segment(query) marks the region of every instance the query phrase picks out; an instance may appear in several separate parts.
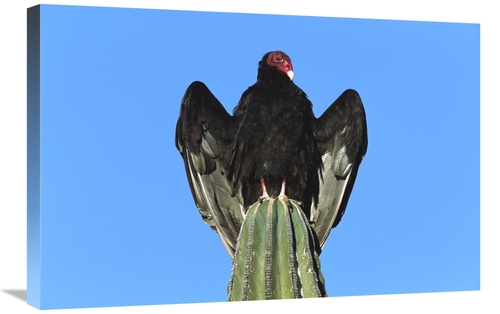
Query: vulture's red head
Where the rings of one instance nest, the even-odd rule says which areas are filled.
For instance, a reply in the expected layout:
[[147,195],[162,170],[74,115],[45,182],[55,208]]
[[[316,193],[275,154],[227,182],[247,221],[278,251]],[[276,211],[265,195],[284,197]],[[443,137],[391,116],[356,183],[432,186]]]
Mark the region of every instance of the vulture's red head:
[[285,53],[281,51],[273,51],[265,54],[263,58],[259,64],[259,72],[268,72],[265,70],[275,68],[279,71],[288,76],[289,79],[292,80],[294,76],[292,63],[289,56]]

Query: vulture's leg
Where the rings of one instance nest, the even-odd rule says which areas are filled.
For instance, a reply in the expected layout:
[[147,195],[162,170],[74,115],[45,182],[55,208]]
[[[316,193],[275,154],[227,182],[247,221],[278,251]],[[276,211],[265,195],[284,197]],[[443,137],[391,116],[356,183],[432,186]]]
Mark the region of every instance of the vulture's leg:
[[262,196],[259,197],[259,201],[262,202],[262,201],[270,198],[267,192],[266,185],[265,187],[265,182],[263,177],[261,177],[260,180],[262,191]]

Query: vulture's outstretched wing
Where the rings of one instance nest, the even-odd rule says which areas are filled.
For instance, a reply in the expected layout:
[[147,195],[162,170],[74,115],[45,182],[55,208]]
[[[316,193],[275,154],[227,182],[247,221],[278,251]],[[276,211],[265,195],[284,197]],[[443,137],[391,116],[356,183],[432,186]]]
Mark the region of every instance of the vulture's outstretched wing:
[[182,101],[180,115],[176,128],[176,145],[183,158],[190,187],[197,207],[203,219],[212,229],[216,230],[229,254],[233,257],[237,239],[244,216],[243,201],[240,194],[234,191],[233,184],[226,179],[227,168],[232,151],[232,140],[237,130],[232,116],[228,114],[222,105],[202,82],[193,82],[187,89]]
[[322,167],[319,171],[319,178],[320,184],[317,204],[313,204],[311,210],[311,223],[319,241],[319,245],[322,249],[330,232],[340,221],[344,213],[357,173],[359,165],[366,152],[368,140],[365,113],[362,102],[357,92],[353,90],[346,90],[321,116],[313,122],[313,131],[323,163]]

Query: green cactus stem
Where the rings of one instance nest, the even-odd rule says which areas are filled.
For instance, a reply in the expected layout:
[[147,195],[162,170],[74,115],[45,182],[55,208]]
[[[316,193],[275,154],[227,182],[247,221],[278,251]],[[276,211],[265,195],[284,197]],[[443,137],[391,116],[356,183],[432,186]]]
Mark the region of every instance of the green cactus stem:
[[228,288],[228,299],[232,301],[324,297],[326,293],[324,279],[321,273],[319,259],[315,249],[314,237],[308,221],[300,207],[296,202],[285,199],[267,199],[255,203],[249,207],[239,235]]

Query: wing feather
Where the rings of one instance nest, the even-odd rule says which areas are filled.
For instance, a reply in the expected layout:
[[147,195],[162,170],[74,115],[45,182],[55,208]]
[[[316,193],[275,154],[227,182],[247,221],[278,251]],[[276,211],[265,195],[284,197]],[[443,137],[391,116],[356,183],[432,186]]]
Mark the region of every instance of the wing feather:
[[353,90],[346,90],[323,114],[320,118],[314,121],[313,128],[314,135],[322,158],[322,167],[318,170],[320,183],[317,202],[312,204],[310,220],[318,238],[321,251],[324,246],[331,229],[338,225],[345,211],[356,177],[359,166],[366,152],[368,143],[365,111],[361,100],[357,92]]
[[197,207],[204,221],[218,233],[228,253],[233,257],[239,232],[244,216],[241,194],[234,191],[233,184],[226,177],[228,161],[232,147],[232,136],[234,136],[235,130],[233,119],[206,86],[200,82],[193,82],[186,91],[181,104],[181,110],[176,129],[176,145],[182,156],[192,194]]

